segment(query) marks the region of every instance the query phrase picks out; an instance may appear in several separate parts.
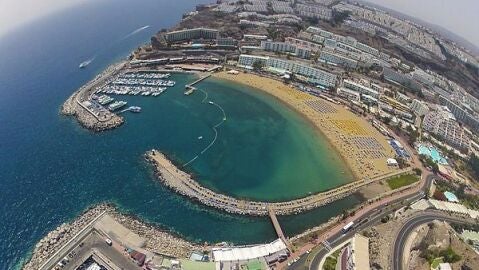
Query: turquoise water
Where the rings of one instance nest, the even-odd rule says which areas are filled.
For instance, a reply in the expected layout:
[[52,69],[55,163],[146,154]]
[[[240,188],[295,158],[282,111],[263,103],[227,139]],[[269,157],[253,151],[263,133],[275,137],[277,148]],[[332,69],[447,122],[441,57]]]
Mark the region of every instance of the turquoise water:
[[436,148],[423,145],[419,145],[418,149],[418,153],[421,155],[425,155],[429,157],[435,162],[439,164],[446,165],[448,164],[446,159],[440,154]]
[[[150,167],[141,156],[151,148],[161,149],[179,162],[186,162],[202,149],[213,136],[211,126],[221,120],[221,113],[202,103],[201,92],[185,97],[181,86],[193,78],[188,76],[175,76],[179,86],[158,97],[125,97],[129,104],[143,106],[143,112],[138,114],[126,113],[126,124],[116,130],[97,134],[84,129],[73,119],[59,115],[59,107],[71,93],[112,63],[124,57],[141,43],[148,42],[150,36],[158,29],[171,26],[180,19],[182,13],[192,9],[195,1],[142,0],[133,2],[124,0],[105,0],[92,2],[38,21],[0,39],[0,202],[0,269],[15,269],[29,254],[38,240],[57,226],[72,219],[90,205],[106,201],[115,203],[124,212],[134,214],[147,221],[177,233],[190,240],[215,242],[228,241],[240,244],[269,241],[276,238],[269,219],[230,215],[196,204],[164,188],[154,177]],[[324,141],[316,139],[315,131],[297,115],[271,98],[242,86],[230,86],[221,81],[208,80],[198,85],[225,109],[228,119],[219,129],[218,141],[202,156],[189,167],[201,183],[222,192],[241,197],[275,200],[295,197],[329,188],[349,180],[339,159]],[[286,234],[293,235],[327,220],[358,203],[356,197],[350,197],[301,215],[278,218]],[[78,70],[78,64],[93,56],[97,57],[86,69]],[[151,27],[135,35],[125,38],[132,31],[146,25]]]
[[183,94],[185,84],[192,82],[195,78],[191,75],[176,74],[169,78],[178,82],[176,86],[168,89],[165,93],[157,97],[125,96],[113,96],[118,100],[128,101],[129,105],[136,105],[142,107],[142,114],[124,113],[127,122],[115,131],[99,135],[108,137],[118,136],[135,143],[135,147],[142,145],[144,150],[155,148],[165,152],[179,164],[184,164],[202,152],[214,139],[213,126],[222,120],[223,116],[221,109],[203,101],[205,96],[223,109],[227,119],[218,129],[218,135],[213,145],[203,154],[185,168],[202,184],[214,190],[237,197],[274,201],[296,198],[335,187],[351,181],[352,177],[345,166],[326,141],[316,133],[312,126],[296,113],[279,103],[272,97],[246,86],[210,78],[195,86],[201,90],[189,96]]

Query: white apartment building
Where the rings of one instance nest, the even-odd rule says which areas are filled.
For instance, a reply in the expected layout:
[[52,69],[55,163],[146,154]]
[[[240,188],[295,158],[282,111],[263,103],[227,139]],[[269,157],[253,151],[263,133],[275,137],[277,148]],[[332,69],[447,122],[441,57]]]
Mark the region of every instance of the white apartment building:
[[410,105],[411,110],[415,113],[415,115],[420,117],[421,116],[425,115],[429,110],[429,108],[425,102],[415,99],[413,99]]
[[437,109],[433,111],[429,111],[425,116],[423,122],[423,129],[444,139],[450,145],[464,148],[468,148],[470,144],[471,139],[471,135],[470,131],[461,127],[456,120],[454,116],[447,107],[441,106],[442,107],[437,107]]
[[286,42],[263,41],[261,41],[261,42],[261,48],[266,51],[289,53],[290,53],[300,58],[309,59],[311,56],[311,50],[308,48],[300,46]]
[[305,64],[300,62],[280,59],[278,58],[262,56],[251,55],[241,54],[238,61],[238,66],[249,69],[252,69],[254,62],[258,61],[262,62],[264,66],[286,71],[294,74],[301,75],[308,78],[310,82],[322,85],[328,87],[334,87],[336,84],[337,76],[335,75],[317,68],[311,67]]
[[358,92],[362,94],[368,95],[375,98],[379,98],[379,92],[368,87],[355,82],[350,80],[344,80],[343,83],[343,87],[346,88],[357,91]]
[[358,63],[356,60],[334,53],[323,50],[320,55],[319,60],[326,63],[330,63],[354,69],[357,67]]
[[360,102],[361,97],[359,92],[342,87],[338,87],[337,90],[337,95],[347,100],[352,101]]
[[350,243],[346,245],[346,247],[342,249],[340,254],[339,254],[336,266],[336,269],[345,270],[359,270],[370,269],[369,262],[369,239],[359,234],[355,234]]
[[188,29],[169,32],[165,34],[165,39],[169,42],[179,42],[191,40],[196,39],[209,39],[213,40],[218,38],[219,36],[219,31],[215,29],[201,28],[195,28],[191,29]]
[[287,37],[285,40],[285,42],[293,45],[299,46],[304,48],[308,48],[310,50],[314,52],[317,52],[321,50],[321,45],[320,45],[316,43],[299,39],[291,37]]

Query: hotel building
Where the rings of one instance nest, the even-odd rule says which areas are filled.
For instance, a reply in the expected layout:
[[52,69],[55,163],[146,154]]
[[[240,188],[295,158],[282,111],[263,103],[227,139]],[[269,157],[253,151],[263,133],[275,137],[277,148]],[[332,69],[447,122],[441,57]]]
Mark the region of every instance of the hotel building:
[[309,59],[311,56],[311,51],[310,49],[286,42],[261,41],[261,48],[266,51],[279,52],[294,54],[296,56],[300,58]]
[[419,91],[422,88],[420,84],[414,80],[413,80],[411,76],[398,72],[390,68],[384,67],[383,70],[383,75],[384,79],[393,83],[398,84],[415,91]]
[[425,102],[415,99],[413,99],[410,105],[410,109],[415,113],[415,115],[420,117],[421,116],[425,115],[429,110],[429,108]]
[[321,50],[321,45],[320,45],[316,43],[299,39],[291,37],[288,37],[285,39],[286,43],[306,48],[314,52],[317,52]]
[[457,122],[454,116],[447,107],[438,107],[435,111],[431,111],[426,114],[423,121],[423,129],[445,140],[445,142],[453,146],[464,148],[468,148],[470,144],[471,138],[471,134],[468,130],[461,127]]
[[337,263],[335,269],[340,270],[359,270],[370,269],[369,262],[369,239],[359,234],[355,234],[350,243],[347,244],[345,248],[342,249],[338,257]]
[[337,90],[337,95],[349,101],[353,101],[360,102],[361,96],[359,92],[342,87],[338,87]]
[[182,42],[197,39],[205,39],[214,40],[218,38],[219,36],[219,31],[215,29],[201,28],[194,28],[192,29],[188,29],[169,32],[165,34],[165,38],[169,43]]
[[347,88],[358,92],[362,94],[370,96],[377,99],[378,97],[379,99],[379,92],[370,88],[360,84],[353,81],[348,80],[344,80],[342,86],[345,88]]
[[440,95],[439,100],[441,105],[447,106],[447,107],[455,117],[458,120],[466,124],[476,131],[479,131],[479,116],[476,116],[468,112],[459,105],[453,101],[445,97],[441,96]]
[[323,50],[320,55],[319,60],[328,64],[331,64],[343,66],[349,68],[355,69],[359,63],[355,60],[332,52],[329,52],[325,50]]
[[315,68],[309,66],[303,63],[287,60],[280,59],[271,57],[251,55],[241,54],[238,61],[238,66],[249,69],[252,69],[254,63],[258,61],[262,62],[264,67],[269,68],[273,68],[277,70],[281,70],[287,72],[307,77],[309,82],[327,87],[334,87],[336,84],[337,76],[328,72]]

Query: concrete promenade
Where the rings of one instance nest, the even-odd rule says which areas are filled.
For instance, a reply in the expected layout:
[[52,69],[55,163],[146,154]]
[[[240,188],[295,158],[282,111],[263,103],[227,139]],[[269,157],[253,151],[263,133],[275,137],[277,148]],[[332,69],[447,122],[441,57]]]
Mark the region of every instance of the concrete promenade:
[[163,154],[156,150],[151,150],[146,153],[146,158],[154,165],[157,177],[167,186],[178,193],[209,206],[223,210],[230,213],[257,216],[265,216],[269,215],[269,208],[274,209],[276,215],[287,215],[296,214],[322,206],[352,194],[365,185],[400,174],[408,173],[411,169],[400,170],[396,172],[384,175],[379,178],[361,180],[350,183],[337,188],[316,194],[311,195],[303,198],[280,202],[266,202],[243,200],[217,193],[202,186],[197,182],[188,174],[179,169]]

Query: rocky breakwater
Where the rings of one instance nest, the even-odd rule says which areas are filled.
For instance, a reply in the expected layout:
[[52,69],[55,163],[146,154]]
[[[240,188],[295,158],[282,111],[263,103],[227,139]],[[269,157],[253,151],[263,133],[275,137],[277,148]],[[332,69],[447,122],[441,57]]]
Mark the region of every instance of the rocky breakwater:
[[48,234],[36,244],[31,258],[23,267],[24,270],[38,270],[42,264],[82,230],[103,214],[107,214],[112,217],[119,223],[128,229],[147,240],[145,249],[152,252],[176,258],[187,258],[193,250],[209,250],[210,246],[203,246],[195,245],[179,237],[168,231],[162,230],[159,228],[141,221],[136,217],[120,213],[113,205],[107,204],[100,204],[88,209],[70,223],[64,223]]
[[97,217],[103,213],[108,209],[108,205],[100,205],[89,209],[82,214],[76,219],[69,223],[64,223],[48,234],[36,244],[30,261],[24,265],[23,270],[35,270],[40,269],[40,266],[57,251],[62,247],[71,239]]
[[99,87],[107,83],[110,78],[121,71],[125,66],[127,62],[121,62],[121,63],[108,67],[105,71],[98,75],[93,79],[73,93],[64,103],[61,109],[61,114],[69,116],[74,116],[79,122],[84,127],[94,131],[102,131],[115,128],[121,125],[124,121],[123,117],[117,115],[109,111],[102,106],[92,101],[92,96]]
[[369,181],[361,180],[327,191],[302,198],[283,202],[266,202],[243,200],[235,198],[214,192],[202,186],[197,182],[187,173],[180,170],[163,154],[156,150],[146,152],[145,157],[154,167],[156,175],[164,185],[170,188],[176,192],[189,198],[200,202],[205,205],[219,209],[230,213],[246,215],[261,216],[268,216],[268,209],[272,209],[277,215],[287,215],[296,214],[325,205],[334,201],[350,195],[361,187],[371,182]]
[[120,213],[113,208],[108,211],[108,214],[125,227],[147,240],[145,248],[146,250],[171,257],[180,258],[185,258],[189,256],[193,250],[199,250],[208,249],[208,247],[198,246],[191,243],[179,237],[168,231],[162,230],[154,226],[141,221],[135,217],[123,214]]

